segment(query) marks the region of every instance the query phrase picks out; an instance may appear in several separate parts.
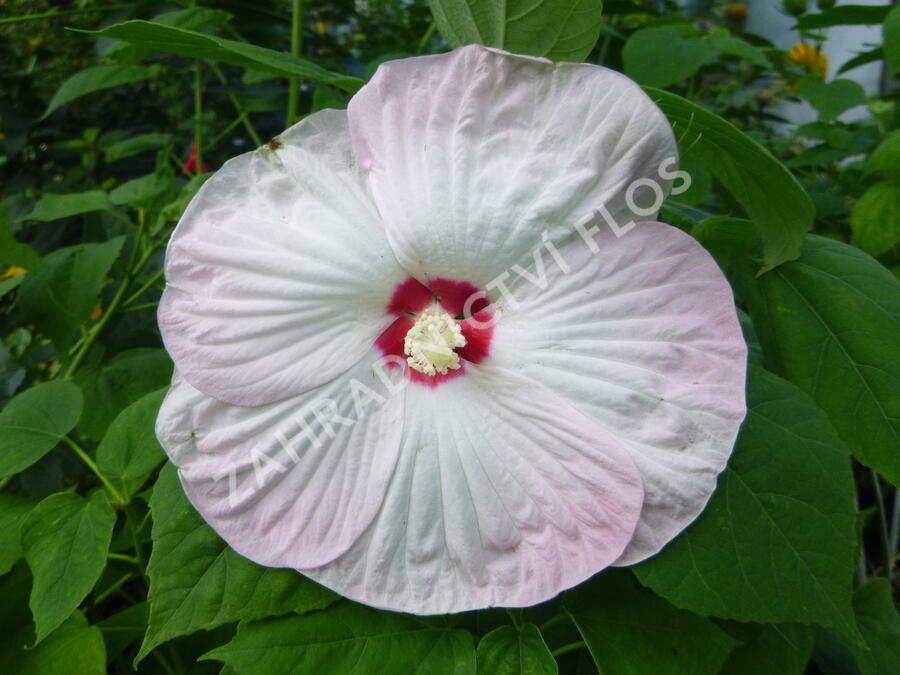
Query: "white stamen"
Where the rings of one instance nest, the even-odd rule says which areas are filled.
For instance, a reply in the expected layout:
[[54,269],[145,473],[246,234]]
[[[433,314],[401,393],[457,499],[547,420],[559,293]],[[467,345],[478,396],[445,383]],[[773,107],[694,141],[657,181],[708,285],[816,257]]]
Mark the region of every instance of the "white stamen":
[[404,340],[404,352],[408,357],[407,362],[412,369],[430,376],[447,374],[448,370],[457,370],[460,366],[459,355],[453,350],[465,346],[466,341],[457,322],[447,313],[435,305],[422,312],[418,317],[414,325],[408,332]]

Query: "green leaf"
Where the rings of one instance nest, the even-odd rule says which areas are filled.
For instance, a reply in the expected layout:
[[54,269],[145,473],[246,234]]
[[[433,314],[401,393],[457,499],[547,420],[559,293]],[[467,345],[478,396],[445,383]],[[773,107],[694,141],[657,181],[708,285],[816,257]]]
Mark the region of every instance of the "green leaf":
[[164,349],[140,348],[119,353],[101,368],[81,372],[76,379],[85,396],[85,412],[78,426],[79,433],[88,438],[96,440],[103,438],[114,419],[127,407],[145,395],[167,386],[171,379],[173,364]]
[[511,625],[502,626],[486,634],[479,642],[477,650],[477,672],[481,675],[555,675],[559,672],[557,664],[550,652],[538,628],[531,623],[523,625],[520,630]]
[[874,150],[868,160],[867,165],[867,172],[881,173],[892,179],[891,183],[898,184],[896,179],[900,174],[900,129],[888,135]]
[[82,412],[83,398],[79,388],[70,383],[56,380],[34,386],[13,398],[0,413],[0,479],[13,475],[27,468],[53,449],[67,433],[75,427]]
[[95,31],[78,31],[98,36],[118,39],[137,45],[193,58],[207,59],[264,71],[286,77],[293,77],[327,83],[353,93],[364,83],[360,79],[329,71],[310,61],[284,53],[187,29],[141,20],[131,20]]
[[855,244],[874,256],[879,256],[889,251],[900,242],[900,185],[878,182],[869,187],[853,208],[851,216],[851,227]]
[[60,107],[78,98],[94,92],[145,80],[155,76],[159,73],[159,66],[121,65],[101,65],[87,68],[76,73],[67,79],[55,93],[41,119],[45,119]]
[[263,672],[269,675],[319,675],[326,673],[437,673],[443,675],[474,675],[476,668],[475,652],[470,634],[462,630],[433,626],[416,618],[376,610],[347,602],[341,602],[327,609],[300,616],[291,616],[250,623],[242,626],[233,640],[203,657],[222,661],[239,672]]
[[126,158],[151,150],[157,150],[166,146],[172,139],[172,135],[164,133],[147,133],[134,136],[110,145],[105,151],[105,161],[112,162]]
[[880,24],[885,20],[889,7],[888,5],[877,6],[861,5],[840,5],[816,14],[807,14],[799,19],[794,29],[806,30],[846,25],[875,25]]
[[745,210],[758,229],[763,243],[763,272],[799,256],[804,235],[812,226],[815,211],[810,198],[789,171],[765,149],[722,118],[680,97],[658,89],[647,88],[648,93],[670,120],[682,151],[689,147],[692,155],[704,161],[712,173]]
[[35,205],[32,211],[20,219],[46,222],[65,218],[86,213],[105,210],[109,209],[109,202],[105,192],[97,190],[78,193],[60,194],[45,194]]
[[714,51],[710,43],[697,37],[683,37],[674,29],[667,27],[641,29],[630,36],[624,47],[622,54],[625,74],[644,86],[665,87],[686,80],[696,73],[706,63]]
[[[900,6],[894,5],[883,22],[883,38],[884,44],[883,49],[887,72],[889,76],[893,77],[900,73]],[[886,9],[886,6],[881,9]]]
[[837,117],[845,111],[865,103],[866,97],[864,89],[857,82],[847,79],[837,79],[827,82],[815,75],[807,75],[798,82],[798,94],[809,102],[818,111],[820,120],[831,120]]
[[25,517],[37,503],[22,496],[0,493],[0,576],[5,575],[22,556],[22,551],[20,543],[20,530]]
[[95,491],[88,500],[74,493],[57,493],[41,501],[29,514],[22,526],[21,537],[23,551],[34,578],[29,604],[34,618],[37,644],[41,641],[71,615],[97,582],[105,566],[116,516],[103,491]]
[[96,454],[96,463],[101,472],[107,477],[121,495],[129,499],[140,489],[149,477],[165,461],[165,453],[158,442],[154,431],[155,421],[167,390],[163,389],[144,396],[126,408],[116,417],[103,437]]
[[856,561],[855,494],[848,451],[828,422],[827,417],[805,394],[791,384],[757,367],[751,367],[748,390],[748,413],[727,468],[719,477],[718,486],[702,516],[658,555],[634,569],[641,582],[677,606],[704,615],[765,623],[795,622],[832,627],[854,640],[857,636],[851,608],[853,574]]
[[676,608],[652,593],[639,587],[628,572],[617,570],[607,570],[573,591],[566,593],[563,603],[586,643],[600,672],[622,675],[716,675],[737,643],[725,632],[708,619]]
[[490,0],[428,0],[439,31],[452,47],[475,43],[504,49],[515,53],[542,56],[558,61],[581,62],[587,58],[597,41],[602,21],[602,0],[507,0],[501,3]]
[[41,271],[27,276],[20,289],[18,307],[22,321],[35,324],[43,334],[50,338],[61,352],[67,349],[78,335],[81,324],[88,319],[91,311],[96,304],[106,276],[119,254],[125,237],[118,237],[101,244],[86,244],[58,249],[44,257],[45,265]]
[[728,623],[724,628],[742,644],[732,652],[720,675],[803,675],[806,671],[812,651],[814,639],[814,632],[811,628],[794,624],[774,625]]
[[17,241],[8,224],[5,210],[0,207],[0,263],[7,265],[13,265],[21,267],[29,271],[37,271],[42,267],[43,262],[39,255],[31,246]]
[[853,601],[860,629],[870,650],[855,648],[856,661],[862,675],[881,675],[900,672],[900,618],[892,598],[891,582],[884,578],[879,577],[871,579],[857,590]]
[[12,632],[0,635],[0,662],[7,666],[14,664],[16,675],[105,675],[107,663],[103,637],[98,627],[89,627],[85,618],[80,612],[76,612],[39,644],[32,648],[27,647],[31,630],[26,611],[25,623],[16,623]]
[[747,303],[762,344],[768,367],[803,389],[826,412],[838,433],[859,461],[879,472],[895,485],[900,484],[900,346],[896,338],[900,331],[900,280],[862,251],[840,242],[816,236],[808,236],[801,258],[755,280],[750,269],[743,268],[735,279],[740,295]]
[[722,53],[738,57],[754,65],[766,68],[772,68],[772,63],[762,50],[748,42],[740,38],[730,35],[717,33],[709,36],[708,39],[712,46]]
[[883,47],[876,48],[861,52],[847,61],[838,69],[836,74],[840,75],[867,64],[880,61],[885,58]]
[[156,646],[174,638],[242,620],[249,620],[293,612],[303,612],[324,607],[333,602],[336,596],[293,570],[266,568],[255,565],[230,549],[203,520],[186,499],[173,466],[169,463],[160,473],[150,503],[153,519],[152,533],[153,547],[148,567],[150,616],[148,630],[136,660],[140,660]]
[[164,172],[156,172],[130,180],[118,186],[109,193],[109,201],[116,205],[132,205],[145,206],[155,198],[161,195],[171,188],[174,182],[174,176]]
[[732,264],[739,260],[746,259],[752,249],[752,245],[756,238],[756,231],[752,222],[748,220],[723,216],[708,217],[696,225],[691,229],[691,235],[701,243],[704,247],[715,259],[723,271],[727,271]]
[[97,626],[103,633],[104,640],[106,644],[107,657],[109,661],[115,660],[127,647],[141,639],[146,632],[149,613],[149,605],[144,601],[130,606],[98,623]]

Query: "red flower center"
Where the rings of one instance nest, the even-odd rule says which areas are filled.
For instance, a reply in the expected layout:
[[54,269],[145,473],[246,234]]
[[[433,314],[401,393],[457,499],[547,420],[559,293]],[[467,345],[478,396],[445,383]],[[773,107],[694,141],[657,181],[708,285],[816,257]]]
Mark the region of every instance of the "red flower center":
[[[487,294],[470,282],[440,278],[432,280],[427,286],[411,276],[397,285],[386,306],[386,311],[397,318],[376,340],[375,344],[384,355],[398,357],[406,361],[407,355],[404,350],[404,339],[415,324],[417,316],[427,309],[438,306],[455,319],[467,344],[455,350],[461,361],[458,369],[449,370],[444,374],[427,375],[412,368],[406,368],[406,376],[412,381],[432,388],[446,381],[464,375],[466,362],[476,364],[481,362],[489,355],[493,329],[492,314]],[[397,367],[398,363],[390,363],[391,367]]]

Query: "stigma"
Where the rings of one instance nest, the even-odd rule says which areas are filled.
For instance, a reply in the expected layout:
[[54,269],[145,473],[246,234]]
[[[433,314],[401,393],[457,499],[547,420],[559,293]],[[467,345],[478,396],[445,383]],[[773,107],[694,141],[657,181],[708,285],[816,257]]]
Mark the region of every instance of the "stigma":
[[466,345],[466,340],[461,331],[460,326],[453,317],[437,305],[433,305],[420,313],[404,339],[404,353],[408,356],[407,362],[411,368],[428,376],[446,375],[449,370],[456,370],[460,368],[460,358],[455,350]]

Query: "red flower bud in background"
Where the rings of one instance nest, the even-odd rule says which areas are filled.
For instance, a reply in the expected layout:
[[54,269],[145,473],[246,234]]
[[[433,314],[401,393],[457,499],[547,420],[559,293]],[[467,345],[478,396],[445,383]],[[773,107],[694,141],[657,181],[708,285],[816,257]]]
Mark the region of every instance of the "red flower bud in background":
[[[189,155],[187,161],[182,166],[182,174],[188,176],[198,174],[197,167],[197,146],[193,142],[190,147]],[[199,173],[205,173],[209,170],[206,162],[203,162]]]

